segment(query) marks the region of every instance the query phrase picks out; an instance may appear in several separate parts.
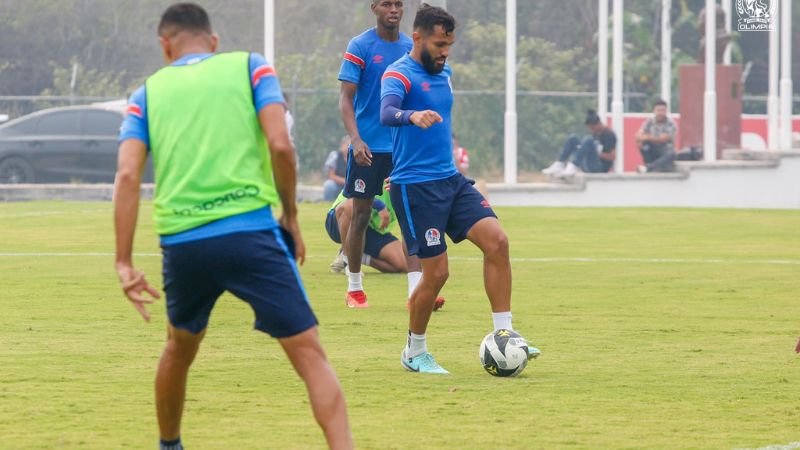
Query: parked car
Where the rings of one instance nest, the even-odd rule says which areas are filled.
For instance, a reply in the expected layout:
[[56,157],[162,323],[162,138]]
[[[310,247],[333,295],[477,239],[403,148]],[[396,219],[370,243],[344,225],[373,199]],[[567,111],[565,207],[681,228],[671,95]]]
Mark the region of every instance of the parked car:
[[[10,121],[0,125],[0,183],[35,183],[96,182],[113,183],[116,171],[119,129],[123,120],[123,109],[112,105],[89,105],[46,109]],[[149,163],[143,178],[148,182],[152,181],[152,170]]]

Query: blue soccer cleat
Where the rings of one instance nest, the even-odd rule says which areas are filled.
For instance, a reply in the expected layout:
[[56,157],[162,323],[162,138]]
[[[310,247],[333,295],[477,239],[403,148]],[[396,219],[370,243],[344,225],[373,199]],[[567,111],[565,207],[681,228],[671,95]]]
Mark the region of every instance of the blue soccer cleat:
[[426,352],[411,358],[406,357],[405,348],[401,357],[401,365],[407,370],[413,372],[443,374],[449,374],[449,372],[440,366],[429,352]]
[[541,351],[537,348],[530,345],[528,345],[528,359],[529,361],[537,358],[541,355]]

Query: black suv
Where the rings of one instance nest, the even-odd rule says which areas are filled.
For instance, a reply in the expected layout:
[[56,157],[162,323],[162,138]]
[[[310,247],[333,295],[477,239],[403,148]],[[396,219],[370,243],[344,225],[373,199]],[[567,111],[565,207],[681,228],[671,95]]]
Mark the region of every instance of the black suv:
[[[98,106],[77,106],[42,110],[0,125],[0,183],[33,183],[96,182],[113,183],[116,170],[119,131],[123,118],[122,111]],[[145,181],[152,181],[152,171],[149,166],[144,175]]]

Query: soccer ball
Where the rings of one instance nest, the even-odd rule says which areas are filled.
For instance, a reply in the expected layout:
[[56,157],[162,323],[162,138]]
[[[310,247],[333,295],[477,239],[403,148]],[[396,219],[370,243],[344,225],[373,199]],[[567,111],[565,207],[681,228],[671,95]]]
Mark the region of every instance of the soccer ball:
[[493,376],[504,377],[513,377],[518,375],[526,368],[528,361],[528,343],[521,335],[512,330],[501,329],[489,334],[483,340],[479,349],[479,354],[480,360],[485,370]]

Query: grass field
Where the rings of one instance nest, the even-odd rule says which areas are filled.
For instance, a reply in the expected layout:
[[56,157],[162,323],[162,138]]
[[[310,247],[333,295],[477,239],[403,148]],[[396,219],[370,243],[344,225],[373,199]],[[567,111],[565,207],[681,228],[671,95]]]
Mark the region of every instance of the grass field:
[[[323,231],[324,205],[301,205],[301,215],[309,257],[301,272],[320,321],[323,341],[344,388],[357,447],[365,449],[699,448],[728,449],[800,442],[800,356],[792,352],[800,327],[800,212],[737,210],[497,208],[510,238],[514,272],[514,326],[543,350],[543,356],[516,379],[496,379],[483,372],[476,353],[481,339],[492,327],[482,285],[479,252],[468,244],[451,247],[451,277],[445,289],[446,308],[433,316],[428,345],[450,376],[426,376],[404,372],[398,363],[407,327],[405,275],[366,274],[365,281],[372,309],[351,311],[344,307],[345,278],[327,270],[336,250]],[[111,205],[106,203],[0,203],[0,448],[153,448],[158,441],[151,386],[165,334],[163,302],[154,305],[154,321],[146,325],[120,294],[112,264]],[[182,437],[188,448],[322,448],[325,443],[311,416],[304,389],[275,342],[252,330],[252,315],[247,305],[226,295],[218,304],[191,376]],[[150,220],[150,206],[144,204],[136,243],[137,263],[160,286],[159,251]]]

